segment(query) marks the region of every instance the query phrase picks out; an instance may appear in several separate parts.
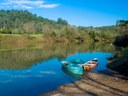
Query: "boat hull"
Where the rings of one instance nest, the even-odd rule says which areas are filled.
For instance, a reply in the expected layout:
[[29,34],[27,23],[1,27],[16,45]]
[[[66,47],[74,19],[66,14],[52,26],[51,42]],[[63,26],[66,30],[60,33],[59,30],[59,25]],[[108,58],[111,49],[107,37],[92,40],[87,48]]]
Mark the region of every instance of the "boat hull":
[[75,73],[68,70],[62,66],[62,69],[64,73],[78,80],[80,80],[82,78],[82,74],[75,74]]
[[84,71],[87,72],[88,72],[95,69],[98,65],[98,62],[93,63],[89,64],[85,63],[86,64],[82,67],[84,67]]
[[75,74],[83,74],[83,68],[81,67],[74,66],[70,64],[71,65],[62,64],[62,67],[66,70]]

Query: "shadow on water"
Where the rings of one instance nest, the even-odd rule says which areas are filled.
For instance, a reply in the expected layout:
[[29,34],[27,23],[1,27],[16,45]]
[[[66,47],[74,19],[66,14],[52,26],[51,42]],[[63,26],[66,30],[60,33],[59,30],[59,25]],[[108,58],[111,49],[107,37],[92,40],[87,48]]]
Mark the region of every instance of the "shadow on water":
[[68,83],[73,82],[80,79],[82,77],[80,76],[68,73],[64,70],[61,69],[62,65],[61,65],[60,61],[64,60],[68,60],[77,58],[81,59],[86,62],[86,61],[90,60],[95,57],[98,58],[99,62],[100,65],[93,72],[97,72],[101,70],[106,70],[106,62],[107,64],[106,56],[110,56],[110,46],[107,44],[94,44],[96,45],[88,44],[62,44],[59,43],[55,44],[51,44],[53,45],[48,44],[44,45],[40,44],[38,44],[38,46],[31,45],[31,48],[25,46],[20,49],[18,44],[17,47],[12,47],[9,49],[8,45],[4,48],[1,44],[0,47],[0,74],[2,78],[0,78],[0,95],[13,96],[24,96],[33,96],[48,92],[55,89],[60,85]]

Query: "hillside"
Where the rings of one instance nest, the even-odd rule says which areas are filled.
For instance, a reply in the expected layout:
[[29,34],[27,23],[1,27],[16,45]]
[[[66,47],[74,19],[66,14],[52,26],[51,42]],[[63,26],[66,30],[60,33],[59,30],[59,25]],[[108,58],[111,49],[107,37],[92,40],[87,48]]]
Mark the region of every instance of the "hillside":
[[[56,21],[41,17],[31,13],[26,10],[0,10],[0,34],[28,34],[26,35],[35,34],[42,34],[43,37],[46,38],[52,37],[52,40],[54,40],[57,42],[68,41],[66,40],[73,42],[75,41],[76,42],[92,41],[111,42],[111,41],[114,36],[116,28],[115,26],[106,26],[94,28],[94,27],[75,26],[69,25],[67,21],[61,18],[57,18],[59,19]],[[2,41],[1,39],[0,41]]]
[[1,31],[0,32],[2,33],[6,32],[4,33],[26,33],[28,32],[33,33],[35,32],[40,33],[45,31],[43,30],[48,30],[47,28],[51,27],[51,29],[56,27],[60,25],[64,25],[63,21],[65,20],[59,19],[59,22],[55,22],[55,21],[44,18],[31,13],[26,10],[25,11],[21,10],[0,10],[0,27]]

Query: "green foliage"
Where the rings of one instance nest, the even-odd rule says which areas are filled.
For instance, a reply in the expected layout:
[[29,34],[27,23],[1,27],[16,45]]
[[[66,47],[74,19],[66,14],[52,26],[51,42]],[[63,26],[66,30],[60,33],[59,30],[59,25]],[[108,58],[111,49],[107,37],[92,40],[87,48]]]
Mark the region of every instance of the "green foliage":
[[[79,26],[79,27],[68,25],[68,22],[65,20],[59,17],[57,21],[50,20],[46,18],[41,17],[31,13],[26,10],[0,10],[0,33],[5,34],[39,34],[43,34],[43,36],[47,37],[51,37],[62,38],[64,37],[70,41],[73,41],[79,38],[80,40],[80,37],[82,41],[86,41],[90,39],[90,38],[95,41],[97,39],[99,41],[104,38],[104,39],[108,39],[112,37],[115,33],[116,27],[114,26],[106,26],[94,28],[92,26],[88,27]],[[111,34],[113,35],[110,35]]]
[[116,37],[114,41],[114,45],[118,46],[118,49],[121,49],[119,50],[115,50],[116,58],[113,58],[109,64],[107,66],[112,69],[119,72],[120,73],[126,76],[128,76],[128,69],[127,71],[128,67],[128,20],[118,20],[116,23],[116,24],[118,28],[117,30],[118,34]]
[[5,34],[12,34],[12,30],[10,29],[2,29],[1,28],[0,33]]
[[68,25],[68,22],[67,21],[60,18],[58,18],[57,23],[63,25]]
[[127,47],[128,45],[128,20],[118,20],[116,23],[117,27],[118,25],[118,30],[119,34],[118,35],[115,39],[114,44],[117,46],[123,47]]
[[9,33],[9,32],[14,34],[17,33],[24,33],[22,34],[26,33],[26,34],[30,33],[34,33],[38,32],[40,33],[42,32],[43,34],[44,29],[43,31],[43,26],[49,25],[48,26],[52,25],[57,24],[55,21],[42,18],[43,17],[37,17],[34,13],[34,15],[31,13],[25,10],[26,11],[20,10],[0,10],[0,30],[3,30],[1,31],[0,32],[3,33]]
[[117,20],[116,25],[119,26],[127,26],[128,24],[128,20]]

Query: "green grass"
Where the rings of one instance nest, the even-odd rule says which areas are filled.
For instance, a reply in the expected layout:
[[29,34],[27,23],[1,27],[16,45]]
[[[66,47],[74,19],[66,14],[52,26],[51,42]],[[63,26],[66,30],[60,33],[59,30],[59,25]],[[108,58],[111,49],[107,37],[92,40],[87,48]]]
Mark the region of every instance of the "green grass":
[[34,34],[30,35],[26,35],[12,34],[0,34],[0,43],[14,43],[23,42],[21,43],[26,42],[33,42],[42,41],[43,39],[43,35],[41,34],[36,34],[32,35]]

